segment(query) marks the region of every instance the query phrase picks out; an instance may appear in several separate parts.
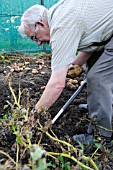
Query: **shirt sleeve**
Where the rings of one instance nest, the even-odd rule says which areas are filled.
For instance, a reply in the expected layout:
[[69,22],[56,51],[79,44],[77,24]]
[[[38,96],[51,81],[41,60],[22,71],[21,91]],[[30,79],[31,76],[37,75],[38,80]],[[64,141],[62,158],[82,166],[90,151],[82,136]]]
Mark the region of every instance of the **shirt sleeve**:
[[76,52],[79,44],[80,42],[81,37],[83,33],[83,31],[82,27],[76,27],[66,28],[62,27],[64,28],[58,28],[53,30],[51,36],[51,41],[52,55],[52,59],[51,64],[52,72],[56,71],[68,65],[73,62],[76,56]]

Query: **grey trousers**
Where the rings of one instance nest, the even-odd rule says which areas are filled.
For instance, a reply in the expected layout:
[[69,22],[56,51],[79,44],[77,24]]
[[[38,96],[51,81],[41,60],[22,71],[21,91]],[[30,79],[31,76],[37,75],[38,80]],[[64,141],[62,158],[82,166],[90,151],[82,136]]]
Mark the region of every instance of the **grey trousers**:
[[[88,95],[87,100],[89,112],[89,115],[93,123],[96,119],[97,124],[96,128],[97,127],[99,131],[102,136],[111,137],[112,133],[112,117],[113,109],[112,107],[113,99],[113,58],[113,37],[109,42],[109,43],[104,46],[104,50],[102,54],[93,66],[92,66],[87,75],[87,87]],[[88,133],[92,133],[94,126],[92,122],[91,124],[90,122],[88,129]]]

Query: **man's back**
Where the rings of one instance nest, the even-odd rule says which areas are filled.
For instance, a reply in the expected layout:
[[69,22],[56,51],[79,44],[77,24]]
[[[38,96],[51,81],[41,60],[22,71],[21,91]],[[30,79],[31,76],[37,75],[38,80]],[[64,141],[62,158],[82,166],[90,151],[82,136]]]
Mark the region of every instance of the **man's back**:
[[99,0],[60,0],[59,3],[55,5],[55,10],[53,6],[52,8],[52,12],[53,10],[52,17],[50,23],[51,28],[53,29],[57,29],[61,27],[79,27],[79,24],[81,28],[82,27],[83,31],[82,40],[81,38],[81,43],[80,47],[83,46],[85,46],[85,42],[87,45],[87,41],[89,43],[93,41],[94,42],[99,42],[108,39],[113,32],[113,1],[111,0],[103,0],[105,1]]
[[55,68],[52,70],[55,70],[61,67],[66,64],[70,63],[74,60],[76,51],[81,50],[90,52],[101,49],[97,46],[90,46],[95,42],[101,42],[107,40],[113,33],[113,1],[111,0],[103,0],[105,1],[99,0],[60,0],[59,3],[52,7],[49,11],[48,17],[48,21],[50,28],[50,32],[51,38],[50,40],[53,53],[52,68]]

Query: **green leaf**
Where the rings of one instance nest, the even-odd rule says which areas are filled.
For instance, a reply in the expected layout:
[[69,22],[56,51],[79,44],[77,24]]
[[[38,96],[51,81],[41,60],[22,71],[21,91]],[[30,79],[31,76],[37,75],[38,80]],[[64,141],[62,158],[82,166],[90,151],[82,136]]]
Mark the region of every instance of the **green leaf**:
[[0,56],[2,59],[5,59],[5,56]]
[[60,162],[64,163],[64,158],[60,155],[59,154],[58,158],[60,161]]
[[57,168],[56,167],[56,166],[50,162],[48,164],[47,162],[47,167]]
[[34,170],[47,170],[46,158],[43,158],[39,160],[37,165],[35,166]]
[[47,169],[46,158],[46,151],[37,145],[35,144],[33,145],[32,146],[32,151],[30,153],[32,160],[32,164],[34,165],[34,169],[32,170],[46,170]]
[[22,139],[17,137],[16,140],[17,143],[21,143]]
[[80,142],[78,140],[79,146],[80,146],[82,151],[84,151],[84,145]]
[[94,146],[95,148],[99,148],[100,144],[99,143],[95,143]]
[[7,120],[8,118],[9,117],[5,114],[3,117],[4,120]]
[[62,168],[64,168],[66,170],[70,170],[69,166],[70,162],[66,162],[65,164],[62,164]]

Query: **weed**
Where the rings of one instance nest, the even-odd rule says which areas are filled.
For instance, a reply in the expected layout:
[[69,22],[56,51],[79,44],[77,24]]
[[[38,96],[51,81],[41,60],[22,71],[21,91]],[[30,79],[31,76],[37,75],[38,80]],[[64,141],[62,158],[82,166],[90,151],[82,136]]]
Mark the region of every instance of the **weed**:
[[70,170],[69,166],[70,164],[70,162],[66,162],[66,164],[64,158],[60,155],[59,154],[58,158],[62,164],[61,163],[61,168],[66,170]]
[[8,115],[6,113],[4,116],[3,114],[3,119],[6,120],[8,120]]

